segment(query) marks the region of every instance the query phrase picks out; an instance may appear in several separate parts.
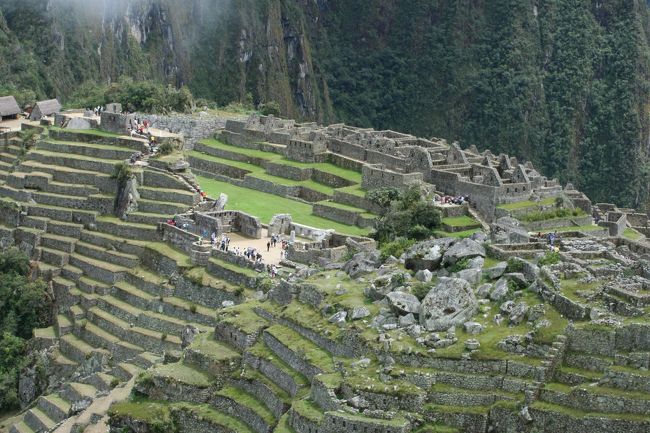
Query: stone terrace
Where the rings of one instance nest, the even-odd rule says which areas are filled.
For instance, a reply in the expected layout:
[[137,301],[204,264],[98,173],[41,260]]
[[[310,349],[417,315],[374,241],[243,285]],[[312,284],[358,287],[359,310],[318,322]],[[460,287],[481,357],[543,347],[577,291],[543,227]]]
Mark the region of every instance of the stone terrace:
[[[423,181],[434,189],[446,194],[467,196],[474,207],[490,222],[496,217],[495,210],[498,205],[527,201],[531,196],[543,198],[559,196],[563,191],[557,181],[547,179],[539,174],[530,163],[520,164],[516,159],[503,155],[494,156],[489,150],[481,153],[474,147],[463,150],[455,143],[450,145],[443,140],[434,139],[428,140],[392,131],[378,131],[356,128],[345,125],[333,125],[322,127],[312,124],[298,124],[293,121],[253,115],[246,121],[229,120],[220,137],[222,141],[234,146],[247,148],[251,151],[268,151],[283,155],[286,159],[304,164],[325,163],[362,172],[361,188],[345,188],[334,190],[333,202],[360,207],[368,211],[375,211],[373,207],[363,199],[363,191],[388,186],[402,189],[415,182]],[[215,151],[199,145],[195,150],[210,153],[221,158],[234,159],[233,153],[223,147]],[[224,171],[224,167],[206,166],[206,172],[229,176],[239,173],[245,177],[246,167],[239,167],[245,171]],[[574,194],[575,206],[583,208],[589,214],[591,204],[581,194]],[[246,162],[254,164],[258,162],[249,158]]]
[[216,313],[224,301],[240,303],[243,290],[237,285],[242,281],[252,281],[250,271],[213,258],[208,269],[193,266],[187,254],[164,243],[158,224],[176,213],[185,212],[199,201],[198,194],[182,179],[158,169],[144,168],[136,171],[139,198],[137,210],[128,213],[125,222],[112,216],[117,184],[111,175],[116,163],[128,159],[133,152],[143,148],[144,142],[93,131],[75,132],[52,129],[40,131],[42,138],[29,150],[23,149],[21,139],[15,134],[5,134],[0,143],[2,166],[0,181],[0,245],[6,247],[14,245],[27,253],[36,264],[36,273],[51,284],[58,309],[54,325],[50,328],[34,330],[35,346],[54,348],[50,357],[52,375],[49,395],[41,396],[10,431],[23,433],[50,431],[73,412],[72,407],[112,388],[158,362],[164,353],[181,353],[181,332],[189,325],[203,331],[211,330],[216,323]]

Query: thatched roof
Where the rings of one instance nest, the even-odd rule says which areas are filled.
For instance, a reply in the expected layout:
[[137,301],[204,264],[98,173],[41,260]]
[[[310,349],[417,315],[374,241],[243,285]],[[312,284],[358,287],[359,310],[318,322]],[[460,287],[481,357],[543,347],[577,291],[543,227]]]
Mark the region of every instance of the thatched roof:
[[14,97],[12,96],[7,96],[3,97],[0,97],[0,117],[11,116],[17,115],[22,112]]
[[61,110],[61,105],[57,99],[51,99],[37,102],[32,112],[30,119],[35,120],[40,120],[42,117],[51,115],[57,113]]

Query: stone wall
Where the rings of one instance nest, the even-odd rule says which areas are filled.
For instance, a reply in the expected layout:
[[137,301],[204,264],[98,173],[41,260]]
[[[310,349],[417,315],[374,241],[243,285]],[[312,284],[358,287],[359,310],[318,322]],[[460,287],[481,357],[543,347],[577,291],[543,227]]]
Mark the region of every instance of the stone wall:
[[362,186],[364,189],[369,191],[375,189],[385,187],[393,187],[401,191],[405,190],[411,185],[422,181],[423,177],[422,173],[399,173],[387,170],[384,166],[378,165],[368,166],[370,165],[365,165],[362,170]]
[[206,138],[213,137],[217,131],[223,129],[226,125],[228,119],[222,116],[206,115],[186,115],[182,114],[166,115],[142,114],[137,114],[137,117],[149,120],[153,128],[164,130],[183,135],[186,143],[186,149],[193,149],[196,143],[202,139]]
[[127,114],[113,113],[103,112],[101,115],[101,122],[100,126],[102,130],[114,133],[121,134],[126,134],[129,128],[131,128],[134,124],[136,117],[134,114]]

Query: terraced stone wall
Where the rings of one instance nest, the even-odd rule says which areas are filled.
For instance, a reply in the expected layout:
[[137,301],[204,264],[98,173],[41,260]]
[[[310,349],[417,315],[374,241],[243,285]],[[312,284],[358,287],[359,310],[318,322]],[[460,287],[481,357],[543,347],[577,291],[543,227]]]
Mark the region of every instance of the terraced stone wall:
[[213,137],[216,132],[224,128],[227,122],[227,118],[210,115],[188,115],[178,114],[166,116],[162,115],[146,114],[141,113],[136,115],[141,118],[149,120],[154,128],[169,131],[176,134],[182,134],[185,138],[185,148],[189,150],[193,149],[195,144],[202,139]]

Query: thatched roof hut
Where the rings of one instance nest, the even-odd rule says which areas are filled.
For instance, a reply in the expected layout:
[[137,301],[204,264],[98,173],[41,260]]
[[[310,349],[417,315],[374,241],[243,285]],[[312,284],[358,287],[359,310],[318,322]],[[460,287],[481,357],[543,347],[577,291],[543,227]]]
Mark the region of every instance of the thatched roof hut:
[[48,116],[60,112],[61,108],[61,105],[57,99],[50,99],[52,100],[41,101],[37,102],[31,113],[29,117],[30,120],[39,120],[43,117]]
[[14,97],[12,96],[7,96],[3,97],[0,97],[0,120],[10,119],[14,119],[17,115],[21,113],[21,110]]

